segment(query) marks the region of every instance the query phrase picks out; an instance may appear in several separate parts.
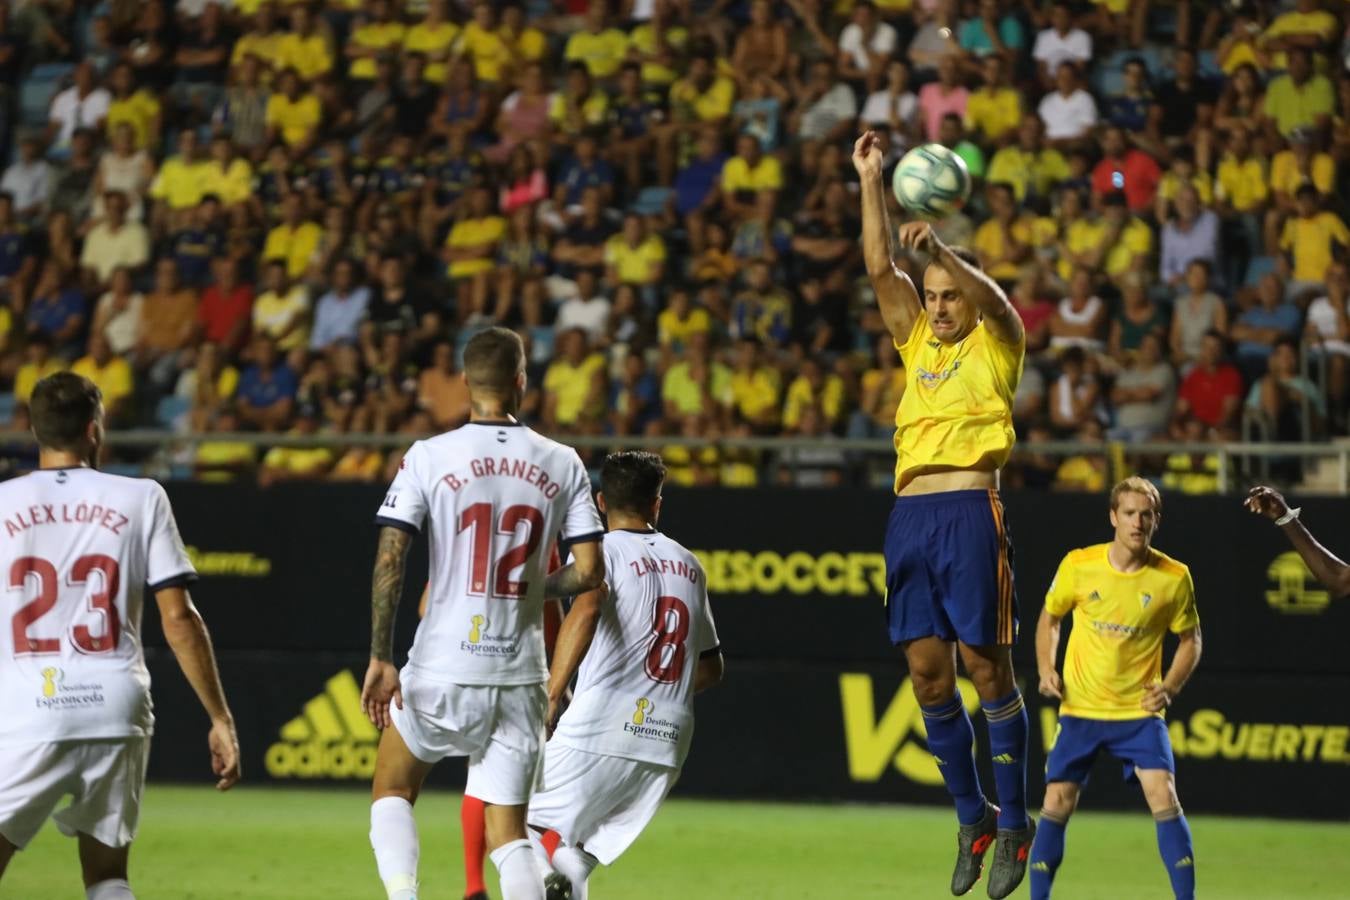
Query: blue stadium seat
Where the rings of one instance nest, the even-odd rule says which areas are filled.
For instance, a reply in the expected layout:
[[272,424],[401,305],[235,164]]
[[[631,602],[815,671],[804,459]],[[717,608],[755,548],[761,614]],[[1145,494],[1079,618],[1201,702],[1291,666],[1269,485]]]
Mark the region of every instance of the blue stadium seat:
[[100,468],[104,473],[127,477],[141,477],[144,473],[141,465],[137,463],[113,462],[101,464]]
[[7,392],[0,395],[0,427],[7,426],[12,420],[17,402],[13,394]]
[[155,416],[156,423],[161,427],[170,428],[175,426],[178,419],[187,414],[191,404],[187,399],[174,396],[168,396],[161,399],[158,403]]
[[170,467],[168,480],[191,480],[194,475],[194,470],[192,465],[184,463],[173,463]]
[[653,186],[642,189],[633,204],[633,211],[645,216],[658,214],[663,210],[672,192],[668,187]]
[[1247,268],[1244,287],[1256,287],[1263,276],[1276,270],[1276,258],[1269,256],[1258,256],[1251,259]]
[[65,63],[50,63],[36,66],[24,80],[20,89],[20,122],[26,128],[40,128],[45,126],[48,120],[48,112],[52,99],[62,88],[73,69],[72,65]]

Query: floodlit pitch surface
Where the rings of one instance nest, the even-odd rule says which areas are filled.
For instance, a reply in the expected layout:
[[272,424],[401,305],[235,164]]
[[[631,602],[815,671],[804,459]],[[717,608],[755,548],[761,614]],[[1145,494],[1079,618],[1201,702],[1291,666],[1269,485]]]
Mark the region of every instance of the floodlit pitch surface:
[[[946,896],[956,827],[951,813],[939,809],[893,806],[766,804],[672,800],[616,867],[599,870],[592,880],[592,897],[656,900],[791,898],[940,898]],[[377,900],[383,896],[368,842],[368,797],[354,790],[242,788],[218,797],[210,788],[149,786],[140,835],[131,857],[131,882],[140,900]],[[1198,869],[1198,892],[1209,900],[1327,900],[1350,897],[1350,825],[1195,816],[1192,820]],[[1071,900],[1146,900],[1171,896],[1155,845],[1153,824],[1141,800],[1137,814],[1080,813],[1071,823],[1056,895]],[[429,792],[420,799],[417,813],[422,840],[422,900],[458,900],[462,886],[457,794]],[[17,855],[0,887],[0,898],[81,897],[74,844],[49,823],[28,850]],[[984,897],[983,883],[969,896]],[[489,885],[498,898],[489,862]],[[1028,896],[1026,884],[1014,896]]]

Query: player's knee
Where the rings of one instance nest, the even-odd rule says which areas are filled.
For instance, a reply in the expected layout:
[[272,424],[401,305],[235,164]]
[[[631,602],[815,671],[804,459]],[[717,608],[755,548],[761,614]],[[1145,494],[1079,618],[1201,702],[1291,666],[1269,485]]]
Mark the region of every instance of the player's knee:
[[1176,788],[1174,778],[1168,777],[1141,779],[1144,794],[1151,811],[1155,813],[1168,811],[1179,807],[1180,803]]
[[1066,782],[1051,782],[1047,786],[1044,800],[1042,806],[1044,812],[1061,821],[1066,821],[1075,811],[1080,793],[1078,785]]
[[991,653],[979,653],[971,652],[964,654],[964,661],[967,672],[981,698],[987,700],[997,699],[1010,693],[1015,686],[1014,674],[1010,656],[1006,651],[998,651]]
[[944,671],[939,667],[917,668],[911,665],[910,675],[914,693],[921,706],[935,706],[943,704],[951,700],[956,691],[954,672]]

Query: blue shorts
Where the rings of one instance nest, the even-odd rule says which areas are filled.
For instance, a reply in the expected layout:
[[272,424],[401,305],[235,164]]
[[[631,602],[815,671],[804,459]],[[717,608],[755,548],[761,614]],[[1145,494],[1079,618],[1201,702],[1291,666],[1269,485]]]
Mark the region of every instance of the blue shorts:
[[995,490],[961,490],[922,495],[897,497],[888,524],[884,550],[887,584],[887,614],[890,637],[894,644],[932,636],[973,646],[1012,645],[1017,639],[1018,627],[1011,544],[1005,524],[1002,503]]
[[1125,765],[1123,775],[1126,781],[1136,780],[1135,769],[1163,769],[1175,773],[1174,759],[1165,720],[1156,716],[1127,720],[1097,720],[1061,715],[1046,765],[1046,783],[1059,781],[1084,784],[1099,752],[1106,751]]

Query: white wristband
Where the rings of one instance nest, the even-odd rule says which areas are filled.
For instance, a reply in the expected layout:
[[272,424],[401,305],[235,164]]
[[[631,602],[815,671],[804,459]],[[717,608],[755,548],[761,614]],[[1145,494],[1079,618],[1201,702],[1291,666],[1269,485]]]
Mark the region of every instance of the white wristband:
[[1277,526],[1283,526],[1291,522],[1299,519],[1301,512],[1301,508],[1291,508],[1286,514],[1274,521]]

